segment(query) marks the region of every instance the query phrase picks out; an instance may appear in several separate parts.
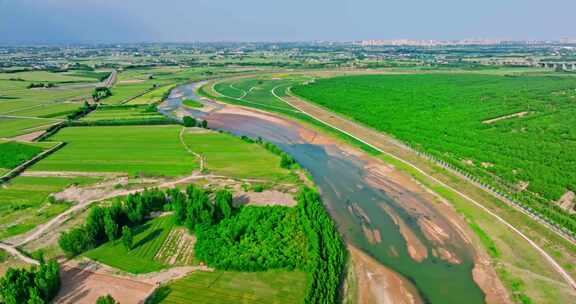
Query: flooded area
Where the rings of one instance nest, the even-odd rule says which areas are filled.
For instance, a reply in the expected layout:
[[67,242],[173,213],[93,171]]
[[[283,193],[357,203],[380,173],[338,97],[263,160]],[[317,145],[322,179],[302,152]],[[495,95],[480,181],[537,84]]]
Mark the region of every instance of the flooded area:
[[[353,149],[300,124],[273,114],[268,114],[255,110],[221,104],[196,96],[195,89],[203,83],[196,83],[175,88],[169,98],[158,108],[162,113],[174,117],[188,115],[207,120],[210,128],[261,139],[275,144],[288,153],[304,168],[309,171],[321,194],[325,204],[348,243],[371,259],[380,263],[391,271],[401,275],[405,286],[402,291],[419,290],[408,296],[412,303],[462,303],[462,299],[466,299],[466,303],[485,303],[485,293],[493,286],[480,286],[474,281],[473,270],[477,263],[477,256],[467,235],[466,226],[450,207],[408,177],[392,167],[357,150]],[[202,109],[192,109],[180,105],[183,97],[200,101],[206,106]],[[387,270],[381,270],[383,276]]]

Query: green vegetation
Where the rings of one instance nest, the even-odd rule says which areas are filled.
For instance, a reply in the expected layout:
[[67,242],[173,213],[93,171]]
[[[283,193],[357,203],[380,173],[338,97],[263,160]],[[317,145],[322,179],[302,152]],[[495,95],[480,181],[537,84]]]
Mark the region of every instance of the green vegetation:
[[203,104],[195,100],[189,99],[184,99],[182,102],[182,104],[188,107],[195,108],[202,108],[203,106]]
[[0,142],[0,168],[12,169],[16,167],[22,163],[31,159],[35,156],[44,150],[40,147],[33,145],[16,142],[10,141],[12,142]]
[[151,121],[165,118],[164,116],[145,105],[124,105],[120,106],[99,106],[96,111],[91,112],[90,115],[85,116],[81,121],[92,122],[102,122],[135,121],[145,125],[147,121]]
[[193,303],[203,304],[254,303],[266,303],[289,304],[303,302],[306,279],[305,273],[298,271],[285,271],[273,270],[264,272],[233,272],[227,271],[205,272],[196,272],[182,279],[176,280],[158,289],[153,296],[150,303],[176,304]]
[[99,101],[113,95],[111,90],[107,87],[99,87],[95,88],[92,94],[92,99],[93,97],[94,101]]
[[170,91],[173,87],[172,85],[165,85],[143,95],[135,98],[129,101],[127,104],[133,105],[142,104],[155,104],[160,102],[164,100],[168,95]]
[[35,266],[30,269],[18,269],[10,268],[0,280],[0,298],[7,304],[16,304],[27,303],[34,304],[49,303],[58,293],[60,286],[59,264],[54,260],[45,263],[42,259],[39,267]]
[[119,304],[112,296],[108,294],[109,295],[99,297],[96,302],[96,304]]
[[[319,80],[312,84],[296,87],[292,90],[297,94],[382,131],[392,134],[417,149],[425,152],[481,180],[507,192],[520,202],[558,224],[576,232],[576,219],[548,201],[557,199],[567,191],[576,189],[576,178],[572,155],[576,155],[576,146],[569,139],[575,137],[574,129],[569,127],[575,119],[573,101],[576,97],[576,85],[571,77],[547,76],[516,76],[512,77],[470,74],[427,74],[423,75],[390,75],[342,77]],[[528,191],[519,191],[526,187]]]
[[121,270],[132,273],[147,273],[157,271],[170,266],[155,258],[174,226],[172,217],[164,216],[149,221],[133,228],[134,234],[131,241],[126,240],[125,235],[132,235],[132,229],[127,226],[122,227],[122,235],[121,239],[108,242],[101,246],[86,252],[84,255],[92,259]]
[[288,178],[294,178],[289,176],[289,171],[278,166],[282,158],[269,152],[261,145],[249,143],[237,137],[228,134],[211,132],[207,133],[196,133],[192,131],[184,134],[184,140],[189,147],[194,151],[202,155],[206,160],[206,168],[214,173],[239,178],[260,178],[272,180],[280,180]]
[[186,151],[184,147],[180,142],[178,136],[181,127],[173,125],[165,126],[134,126],[112,127],[73,127],[65,128],[58,132],[51,140],[67,142],[66,146],[32,167],[32,170],[62,171],[101,172],[125,172],[133,175],[138,174],[162,176],[174,176],[190,174],[197,166],[195,157]]
[[49,195],[63,190],[67,187],[74,184],[83,185],[93,183],[98,179],[90,178],[72,178],[50,177],[36,177],[18,176],[0,188],[0,222],[0,238],[4,238],[26,232],[40,224],[45,222],[69,208],[70,204],[66,202],[61,202],[52,200]]
[[195,247],[195,254],[197,258],[218,269],[242,271],[261,271],[269,269],[281,269],[292,270],[304,265],[307,255],[306,236],[301,228],[298,210],[279,206],[265,208],[257,207],[243,207],[235,216],[223,220],[214,226],[205,226],[196,230],[197,240]]

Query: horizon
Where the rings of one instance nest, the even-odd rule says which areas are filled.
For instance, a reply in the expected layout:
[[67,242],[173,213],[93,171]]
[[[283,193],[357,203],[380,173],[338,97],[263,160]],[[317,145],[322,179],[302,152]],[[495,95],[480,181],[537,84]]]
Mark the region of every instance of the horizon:
[[[271,4],[263,0],[251,0],[240,3],[232,2],[199,0],[192,2],[181,0],[165,0],[162,5],[150,5],[150,1],[127,0],[120,2],[109,0],[86,0],[81,2],[70,0],[0,0],[0,44],[123,43],[265,42],[306,42],[319,41],[346,42],[364,40],[392,40],[397,39],[449,41],[471,39],[493,39],[511,41],[554,41],[566,38],[576,38],[571,21],[571,11],[576,10],[576,3],[568,0],[552,0],[550,4],[532,0],[509,0],[502,4],[494,0],[485,1],[481,5],[469,4],[465,5],[455,0],[444,0],[433,3],[417,0],[394,3],[371,0],[352,1],[346,0],[305,2],[301,0],[296,0],[289,3]],[[546,14],[541,13],[551,6],[563,8]]]

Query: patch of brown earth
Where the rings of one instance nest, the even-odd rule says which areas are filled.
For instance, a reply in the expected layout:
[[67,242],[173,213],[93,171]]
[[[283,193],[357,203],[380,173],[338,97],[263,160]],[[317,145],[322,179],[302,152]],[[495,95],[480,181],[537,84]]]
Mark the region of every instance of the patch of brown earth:
[[196,237],[192,235],[184,228],[178,228],[171,231],[155,256],[154,259],[170,265],[191,265],[194,259],[193,249],[196,242]]
[[520,181],[515,185],[516,191],[520,192],[525,191],[528,187],[529,186],[529,182],[527,181]]
[[351,260],[354,266],[354,271],[357,278],[358,286],[358,297],[357,302],[360,304],[412,304],[424,303],[419,297],[418,293],[414,286],[400,275],[385,267],[355,247],[349,246],[349,250],[351,254]]
[[422,217],[418,218],[417,222],[419,226],[427,239],[435,243],[444,244],[451,236],[447,233],[440,227],[436,223],[426,218]]
[[274,190],[266,190],[262,192],[238,192],[234,199],[234,203],[238,205],[242,204],[258,206],[284,206],[291,207],[296,206],[297,203],[292,194],[278,191]]
[[576,195],[575,193],[571,191],[567,191],[556,203],[563,209],[571,213],[575,212],[576,203],[575,201]]
[[18,141],[32,142],[33,141],[44,133],[46,131],[35,131],[37,132],[33,132],[26,134],[14,137],[11,139]]
[[155,288],[155,284],[146,283],[126,278],[116,277],[111,275],[98,273],[88,270],[63,266],[61,270],[61,288],[54,302],[60,304],[93,304],[101,296],[110,295],[121,303],[143,303],[146,298]]
[[484,292],[486,304],[505,304],[512,303],[507,291],[499,279],[489,260],[485,257],[477,257],[472,271],[473,279]]
[[401,234],[406,242],[407,250],[409,254],[412,259],[418,262],[422,261],[428,257],[428,251],[425,245],[421,241],[415,234],[395,212],[390,207],[383,204],[378,205],[386,212],[387,212],[394,222],[399,228]]
[[141,79],[130,79],[126,80],[122,80],[117,83],[119,84],[132,84],[145,82],[147,80]]
[[499,121],[508,119],[513,118],[520,118],[525,116],[531,112],[528,111],[524,111],[516,113],[515,113],[498,117],[495,118],[482,121],[483,124],[491,124]]
[[463,262],[453,253],[447,249],[442,247],[437,247],[432,249],[432,254],[436,257],[440,258],[440,259],[452,264],[459,264]]

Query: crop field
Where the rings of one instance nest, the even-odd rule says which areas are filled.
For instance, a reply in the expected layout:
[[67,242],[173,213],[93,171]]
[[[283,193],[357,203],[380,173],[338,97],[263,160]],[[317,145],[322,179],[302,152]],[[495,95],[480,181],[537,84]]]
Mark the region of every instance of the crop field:
[[127,104],[131,105],[144,104],[148,104],[160,102],[166,93],[170,91],[172,87],[172,85],[165,85],[132,100],[127,103]]
[[175,125],[167,125],[163,126],[125,126],[103,127],[76,127],[64,128],[49,140],[67,142],[66,146],[33,166],[31,170],[52,171],[109,172],[125,172],[131,175],[140,174],[158,176],[176,176],[190,174],[197,166],[197,162],[194,156],[185,150],[184,146],[179,142],[179,132],[182,127]]
[[165,239],[164,243],[161,246],[154,257],[155,260],[165,264],[173,266],[176,265],[191,265],[195,263],[194,256],[194,251],[195,237],[190,235],[187,229],[183,228],[173,228]]
[[112,96],[109,97],[103,100],[104,103],[109,104],[118,104],[123,102],[131,98],[139,95],[147,91],[152,89],[156,83],[155,81],[146,81],[142,82],[134,83],[119,84],[115,85],[112,89]]
[[8,138],[25,134],[41,130],[44,130],[53,125],[60,122],[61,120],[54,119],[18,118],[6,118],[0,117],[0,137]]
[[63,83],[86,82],[93,82],[93,79],[84,75],[77,75],[66,73],[56,73],[44,71],[32,71],[28,72],[6,73],[0,73],[0,79],[11,79],[34,82],[42,82]]
[[[576,123],[576,82],[573,77],[549,76],[507,76],[460,74],[429,74],[425,75],[385,75],[341,77],[319,80],[312,84],[294,87],[293,92],[305,98],[381,131],[389,133],[416,148],[427,152],[483,179],[514,193],[544,215],[572,230],[576,230],[576,219],[569,217],[547,203],[533,203],[533,197],[554,201],[569,191],[576,191],[576,140],[576,131],[573,127]],[[536,193],[528,198],[525,193]]]
[[219,82],[214,85],[214,90],[223,95],[234,100],[247,102],[257,104],[265,108],[274,108],[286,110],[292,110],[294,109],[284,102],[278,99],[272,94],[272,90],[281,96],[287,87],[305,79],[303,78],[295,76],[296,77],[284,78],[267,77],[265,78],[241,78]]
[[275,271],[259,272],[196,272],[182,279],[175,280],[171,283],[160,288],[156,298],[158,303],[170,304],[191,303],[221,304],[234,303],[299,303],[303,301],[306,283],[306,274],[302,272]]
[[253,143],[248,143],[234,136],[221,133],[209,132],[211,133],[186,133],[184,137],[186,144],[194,151],[205,157],[207,169],[216,174],[240,178],[257,178],[273,180],[279,180],[288,177],[290,172],[280,167],[280,157],[268,151],[260,145]]
[[164,216],[152,220],[140,226],[135,228],[134,234],[133,247],[131,250],[127,250],[120,239],[114,242],[109,242],[84,254],[85,256],[115,268],[128,272],[137,274],[157,271],[167,267],[169,264],[160,262],[155,258],[159,250],[162,248],[165,241],[174,227],[173,217],[169,216]]
[[0,140],[0,168],[5,169],[12,169],[16,167],[22,163],[31,159],[38,154],[42,152],[46,149],[54,146],[54,144],[45,142],[39,143],[24,143],[12,141],[8,141]]
[[[21,73],[0,73],[0,137],[13,137],[45,129],[61,120],[67,115],[81,106],[84,99],[89,97],[91,88],[71,87],[41,88],[28,89],[28,85],[37,81],[54,83],[58,86],[63,81],[96,81],[95,79],[76,77],[61,74],[45,72],[25,72]],[[23,79],[32,79],[29,82]],[[13,78],[21,76],[25,78]]]
[[20,176],[13,179],[2,187],[0,187],[0,238],[3,238],[23,233],[46,221],[70,207],[70,203],[60,202],[52,202],[47,198],[50,194],[58,192],[73,184],[77,184],[81,185],[93,183],[98,179],[88,178],[70,178],[48,177],[32,177]]
[[164,116],[154,111],[149,111],[146,106],[100,106],[97,110],[92,112],[88,115],[81,119],[84,121],[111,120],[129,120],[134,119],[143,120],[156,118],[160,118],[164,117]]

